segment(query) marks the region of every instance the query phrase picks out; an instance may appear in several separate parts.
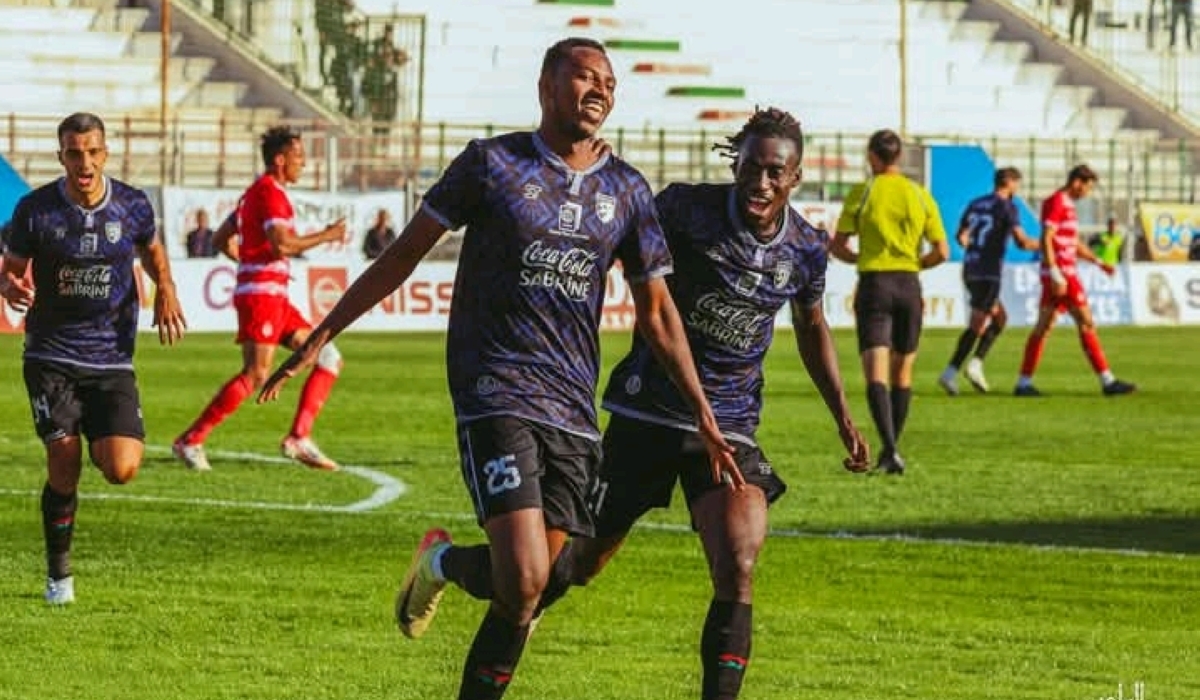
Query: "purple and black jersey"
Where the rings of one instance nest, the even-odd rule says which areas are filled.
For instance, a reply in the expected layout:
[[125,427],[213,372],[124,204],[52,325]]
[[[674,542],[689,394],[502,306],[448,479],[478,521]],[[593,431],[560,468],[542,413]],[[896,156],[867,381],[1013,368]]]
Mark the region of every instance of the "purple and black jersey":
[[486,416],[514,415],[597,440],[595,397],[599,366],[598,332],[608,269],[619,259],[627,278],[635,282],[669,274],[672,260],[655,212],[652,192],[640,173],[617,157],[606,155],[586,171],[572,171],[535,133],[521,132],[471,142],[424,197],[423,210],[451,229],[466,226],[456,277],[448,330],[447,363],[451,396],[459,423]]
[[31,261],[36,298],[26,317],[25,358],[99,369],[131,369],[138,325],[138,295],[133,266],[137,247],[149,245],[155,237],[155,214],[146,193],[111,178],[105,178],[105,198],[90,210],[72,203],[65,192],[65,180],[61,178],[26,195],[16,204],[9,254]]
[[[762,363],[772,341],[777,312],[793,298],[804,308],[822,303],[826,278],[828,233],[812,226],[788,206],[778,235],[763,243],[740,221],[732,185],[671,185],[656,197],[658,211],[674,260],[675,271],[668,279],[673,299],[683,319],[702,384],[722,430],[731,437],[753,443],[761,412],[763,378]],[[604,395],[603,406],[611,412],[672,427],[695,430],[694,414],[639,332],[634,334],[631,352],[614,368]]]
[[963,278],[969,280],[1000,280],[1008,240],[1012,237],[1014,228],[1019,224],[1019,216],[1013,200],[993,194],[973,199],[963,213],[958,230],[969,229],[969,238],[963,260]]

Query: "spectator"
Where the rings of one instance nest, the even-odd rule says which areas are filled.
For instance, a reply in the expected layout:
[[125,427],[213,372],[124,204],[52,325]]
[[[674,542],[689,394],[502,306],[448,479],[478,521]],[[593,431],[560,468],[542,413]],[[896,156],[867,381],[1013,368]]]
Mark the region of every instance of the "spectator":
[[366,259],[373,260],[379,257],[382,253],[396,238],[397,234],[390,224],[390,215],[386,209],[379,209],[375,223],[366,233],[363,241],[362,252]]
[[1186,43],[1188,50],[1192,50],[1193,10],[1192,0],[1171,0],[1170,33],[1170,48],[1174,49],[1176,45],[1178,22],[1182,19],[1184,23]]
[[318,38],[318,54],[319,72],[323,81],[327,84],[332,82],[330,59],[336,56],[338,48],[344,41],[345,31],[345,13],[349,6],[347,0],[318,0],[315,4],[315,22]]
[[217,256],[213,244],[213,231],[209,225],[209,219],[206,210],[200,208],[196,214],[196,227],[186,234],[187,258],[209,258]]
[[1093,5],[1092,0],[1073,0],[1069,23],[1069,30],[1070,40],[1073,44],[1076,40],[1076,24],[1078,20],[1082,20],[1082,24],[1079,43],[1083,46],[1087,45],[1088,30],[1091,20]]
[[395,45],[393,25],[389,24],[384,27],[383,35],[375,41],[365,72],[363,89],[371,117],[374,123],[373,130],[376,136],[386,137],[392,122],[396,119],[399,96],[399,69],[409,60],[407,54]]

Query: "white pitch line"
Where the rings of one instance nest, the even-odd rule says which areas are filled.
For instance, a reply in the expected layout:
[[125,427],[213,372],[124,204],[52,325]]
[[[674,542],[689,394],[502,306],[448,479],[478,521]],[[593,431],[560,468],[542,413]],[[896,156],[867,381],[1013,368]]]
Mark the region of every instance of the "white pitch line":
[[[80,496],[86,500],[138,501],[156,503],[264,510],[342,513],[363,513],[380,508],[396,500],[405,494],[409,488],[404,482],[383,472],[360,466],[344,465],[338,470],[374,483],[377,487],[368,498],[344,505],[317,503],[290,503],[218,499],[173,497],[126,493],[119,491],[87,492]],[[279,456],[262,455],[250,452],[210,451],[209,455],[221,459],[277,464],[296,464],[293,460]],[[9,489],[0,489],[0,495],[17,496],[36,496],[40,492]],[[147,445],[146,451],[156,453],[171,453],[170,447]]]
[[[167,497],[122,493],[118,491],[93,492],[80,495],[89,500],[119,500],[199,506],[261,510],[343,513],[369,513],[403,496],[409,490],[405,483],[391,476],[369,468],[356,466],[344,466],[340,469],[375,483],[379,487],[367,498],[350,504],[340,505],[313,503],[302,504],[218,499]],[[858,533],[847,531],[826,532],[801,530],[792,528],[779,528],[769,530],[769,536],[788,539],[818,539],[994,548],[1012,547],[1050,552],[1186,559],[1192,556],[1184,553],[1156,551],[1133,548],[1107,548],[1099,547],[940,537],[927,537],[902,533]],[[290,459],[247,452],[214,451],[209,454],[219,458],[267,463],[292,464]],[[475,522],[474,514],[463,512],[404,511],[395,514],[415,518]],[[685,524],[643,521],[635,525],[636,529],[688,534],[692,533],[691,527]],[[0,496],[35,497],[41,492],[0,488]],[[147,451],[163,453],[171,450],[159,446],[147,446]]]

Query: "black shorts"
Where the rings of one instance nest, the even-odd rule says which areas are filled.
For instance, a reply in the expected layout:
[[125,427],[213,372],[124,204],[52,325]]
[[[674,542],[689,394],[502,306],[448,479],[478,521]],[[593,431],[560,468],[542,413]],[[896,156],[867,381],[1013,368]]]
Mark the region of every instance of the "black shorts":
[[854,303],[859,352],[875,347],[887,347],[901,354],[909,354],[917,351],[923,320],[923,302],[921,285],[918,274],[913,272],[862,272],[859,277]]
[[1000,280],[984,279],[966,279],[964,281],[968,292],[970,309],[989,313],[999,302],[1001,290],[1001,284]]
[[[602,537],[618,535],[628,531],[638,519],[652,508],[669,506],[676,481],[680,483],[689,507],[700,497],[713,489],[728,488],[725,483],[714,483],[708,454],[701,439],[696,433],[613,414],[604,435],[603,454],[599,476],[592,493],[591,504],[596,516],[596,535]],[[786,492],[786,485],[776,474],[759,447],[731,440],[735,453],[734,458],[747,483],[761,488],[770,504]]]
[[83,434],[89,442],[105,437],[122,436],[144,440],[145,434],[139,395],[134,371],[125,369],[95,369],[32,359],[25,361],[23,374],[28,393],[37,435],[46,443],[66,437]]
[[600,445],[598,441],[516,416],[502,415],[473,420],[458,427],[462,475],[470,493],[480,525],[492,517],[527,508],[542,509],[547,527],[564,530],[575,536],[592,536],[595,525],[586,499],[600,461]]

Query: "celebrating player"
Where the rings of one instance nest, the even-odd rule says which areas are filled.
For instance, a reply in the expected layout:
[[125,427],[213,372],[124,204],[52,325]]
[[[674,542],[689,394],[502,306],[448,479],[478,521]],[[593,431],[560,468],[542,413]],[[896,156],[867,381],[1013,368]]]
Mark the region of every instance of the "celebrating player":
[[[81,432],[87,440],[89,457],[110,484],[125,484],[135,477],[143,458],[145,433],[133,360],[138,324],[139,306],[134,267],[135,256],[155,285],[153,322],[164,345],[181,340],[186,326],[163,245],[156,234],[155,214],[146,193],[103,174],[108,154],[103,121],[94,114],[76,112],[58,125],[59,158],[66,175],[24,196],[15,208],[9,245],[0,274],[0,295],[17,310],[28,310],[25,326],[24,375],[37,433],[46,447],[48,478],[40,497],[48,570],[45,598],[51,604],[68,604],[75,599],[70,557],[83,455]],[[32,285],[25,277],[32,262]]]
[[[190,468],[199,471],[211,470],[203,445],[209,434],[265,382],[272,368],[276,346],[281,344],[293,349],[300,347],[311,331],[311,326],[288,298],[289,258],[324,243],[343,241],[347,232],[342,219],[318,232],[301,236],[296,233],[293,208],[284,187],[298,181],[306,160],[301,135],[288,127],[273,127],[261,136],[261,153],[267,171],[245,191],[238,205],[236,227],[227,219],[214,237],[214,248],[239,261],[234,296],[239,325],[237,341],[242,346],[243,364],[241,371],[225,383],[194,423],[173,442],[173,453]],[[338,464],[323,453],[311,438],[312,427],[342,368],[341,356],[335,346],[327,344],[304,386],[290,432],[281,443],[282,454],[316,469],[337,470]],[[231,236],[235,228],[241,239],[235,243]]]
[[428,628],[448,579],[476,576],[491,579],[494,597],[467,656],[458,697],[462,700],[500,699],[509,683],[524,647],[533,612],[566,537],[594,535],[593,516],[585,501],[601,455],[594,397],[599,368],[598,330],[608,268],[619,259],[632,290],[640,329],[683,394],[711,462],[710,479],[719,481],[723,473],[739,488],[743,480],[701,387],[680,318],[664,278],[671,270],[671,256],[655,213],[652,193],[640,173],[599,146],[596,134],[613,107],[616,81],[602,43],[572,37],[546,50],[538,83],[542,117],[537,130],[472,141],[425,196],[424,203],[399,237],[354,283],[306,343],[267,381],[261,400],[275,398],[283,381],[314,360],[327,342],[407,279],[420,260],[446,231],[466,226],[451,306],[446,352],[449,384],[458,424],[462,472],[490,549],[455,547],[443,529],[431,529],[420,543],[397,600],[396,614],[403,633],[418,638]]
[[1024,250],[1038,250],[1038,241],[1026,235],[1019,224],[1019,216],[1013,200],[1020,186],[1021,174],[1015,167],[997,169],[994,178],[994,192],[972,200],[962,215],[957,235],[959,244],[964,247],[963,280],[968,291],[971,314],[967,329],[962,333],[950,362],[938,382],[952,397],[959,393],[957,378],[960,367],[974,348],[974,355],[966,366],[965,375],[977,391],[987,393],[988,385],[983,370],[983,360],[1006,324],[1008,314],[1000,299],[1002,272],[1007,242],[1011,237]]
[[1019,380],[1014,390],[1015,396],[1032,397],[1043,395],[1032,383],[1032,378],[1041,358],[1046,336],[1053,327],[1059,313],[1067,310],[1074,319],[1083,350],[1100,381],[1103,393],[1107,397],[1135,392],[1136,385],[1116,379],[1111,371],[1098,339],[1086,294],[1078,275],[1076,264],[1077,257],[1098,265],[1109,275],[1115,272],[1113,266],[1102,262],[1079,237],[1075,201],[1088,196],[1099,177],[1086,165],[1078,165],[1069,172],[1066,184],[1044,201],[1041,212],[1042,236],[1041,284],[1042,288],[1038,318],[1026,344]]

